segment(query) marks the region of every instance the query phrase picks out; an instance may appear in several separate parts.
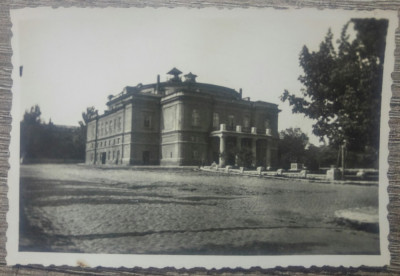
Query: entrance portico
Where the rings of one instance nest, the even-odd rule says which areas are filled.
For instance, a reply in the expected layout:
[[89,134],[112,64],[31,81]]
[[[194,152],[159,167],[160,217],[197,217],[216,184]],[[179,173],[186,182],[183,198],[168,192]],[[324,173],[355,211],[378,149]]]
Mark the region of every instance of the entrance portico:
[[[238,157],[237,153],[246,147],[251,153],[251,166],[263,166],[267,168],[272,167],[272,156],[271,151],[276,149],[276,138],[271,135],[271,129],[266,129],[265,133],[259,133],[256,127],[252,127],[250,131],[243,131],[241,126],[237,125],[234,131],[227,130],[226,124],[220,124],[220,129],[215,131],[211,132],[210,137],[219,137],[219,165],[222,167],[226,165],[238,165]],[[232,158],[232,154],[237,155]]]

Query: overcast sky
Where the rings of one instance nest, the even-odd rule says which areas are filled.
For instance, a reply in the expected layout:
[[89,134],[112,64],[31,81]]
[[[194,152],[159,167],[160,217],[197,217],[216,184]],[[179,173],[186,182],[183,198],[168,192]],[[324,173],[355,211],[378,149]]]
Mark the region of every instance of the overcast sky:
[[297,79],[302,72],[298,58],[304,44],[315,51],[330,27],[337,39],[345,23],[352,17],[364,17],[369,14],[352,11],[286,10],[264,9],[238,9],[228,10],[206,9],[167,9],[163,8],[121,9],[108,9],[44,8],[15,11],[12,15],[14,27],[13,48],[19,56],[13,68],[23,65],[23,76],[19,78],[21,99],[20,114],[35,104],[40,106],[43,118],[46,122],[51,118],[54,124],[77,125],[82,113],[88,106],[94,106],[103,114],[108,95],[120,93],[124,87],[155,82],[158,73],[165,82],[169,70],[175,66],[185,74],[191,72],[198,75],[197,81],[225,86],[238,90],[242,88],[244,97],[278,104],[281,111],[279,118],[279,130],[291,127],[299,127],[308,134],[312,142],[317,144],[319,139],[311,134],[312,121],[305,119],[303,115],[293,115],[288,104],[280,101],[280,96],[286,88],[291,92],[299,92],[301,87]]

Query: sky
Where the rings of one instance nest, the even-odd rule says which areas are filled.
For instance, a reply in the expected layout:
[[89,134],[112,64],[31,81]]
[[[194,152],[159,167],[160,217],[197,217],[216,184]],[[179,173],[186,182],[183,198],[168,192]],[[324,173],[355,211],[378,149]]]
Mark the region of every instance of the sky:
[[33,105],[38,104],[42,113],[41,118],[48,123],[50,117],[53,123],[64,125],[77,125],[85,108],[93,105],[102,114],[106,107],[107,95],[120,93],[124,87],[156,82],[158,73],[164,82],[169,70],[176,67],[185,74],[191,72],[197,75],[197,82],[216,84],[243,91],[243,97],[278,104],[281,111],[279,117],[279,131],[291,127],[298,127],[309,136],[311,143],[318,144],[318,138],[312,134],[312,121],[299,114],[292,114],[290,105],[279,100],[285,89],[300,95],[301,85],[297,79],[302,73],[299,63],[299,53],[304,45],[315,51],[330,27],[337,39],[342,28],[350,18],[372,16],[365,12],[306,9],[298,10],[252,9],[222,9],[150,8],[116,9],[41,8],[18,10],[12,12],[13,33],[14,69],[23,66],[23,75],[16,80],[19,84],[20,106],[20,116]]

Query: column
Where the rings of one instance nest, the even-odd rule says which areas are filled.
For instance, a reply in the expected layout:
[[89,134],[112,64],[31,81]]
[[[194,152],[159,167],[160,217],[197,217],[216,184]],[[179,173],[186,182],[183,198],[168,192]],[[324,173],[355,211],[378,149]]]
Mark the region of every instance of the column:
[[269,141],[267,141],[266,156],[266,169],[270,168],[272,164],[271,163],[271,142]]
[[254,166],[255,168],[256,164],[256,159],[257,161],[256,157],[257,159],[256,145],[257,139],[253,138],[252,141],[252,158],[253,156],[252,166]]
[[220,138],[220,144],[219,155],[220,153],[219,158],[219,165],[220,167],[225,166],[225,154],[226,156],[225,149],[225,140],[226,138],[221,135]]
[[241,137],[237,137],[237,141],[235,142],[237,142],[236,146],[237,150],[237,153],[235,157],[235,164],[237,167],[239,162],[239,158],[238,154],[240,153],[241,149],[241,142],[242,138]]

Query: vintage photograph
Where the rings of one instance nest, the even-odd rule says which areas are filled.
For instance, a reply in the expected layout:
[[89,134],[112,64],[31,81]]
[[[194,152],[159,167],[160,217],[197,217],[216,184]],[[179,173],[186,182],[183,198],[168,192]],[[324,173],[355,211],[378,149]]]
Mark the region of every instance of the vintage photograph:
[[[303,258],[311,266],[316,259],[327,265],[382,265],[389,262],[387,235],[387,123],[394,46],[395,13],[314,10],[141,8],[121,9],[36,8],[13,11],[13,144],[11,170],[15,172],[9,183],[11,198],[10,209],[14,216],[8,233],[11,263],[34,263],[41,258],[52,264],[69,264],[101,254],[112,261],[114,256],[145,256],[150,264],[161,255],[176,261],[180,256],[188,257],[188,267],[201,266],[212,257],[221,266],[242,266],[240,259],[266,268],[274,264],[299,265]],[[61,263],[56,260],[54,253],[66,253]],[[88,265],[114,265],[92,260]],[[125,266],[141,266],[134,258]]]

